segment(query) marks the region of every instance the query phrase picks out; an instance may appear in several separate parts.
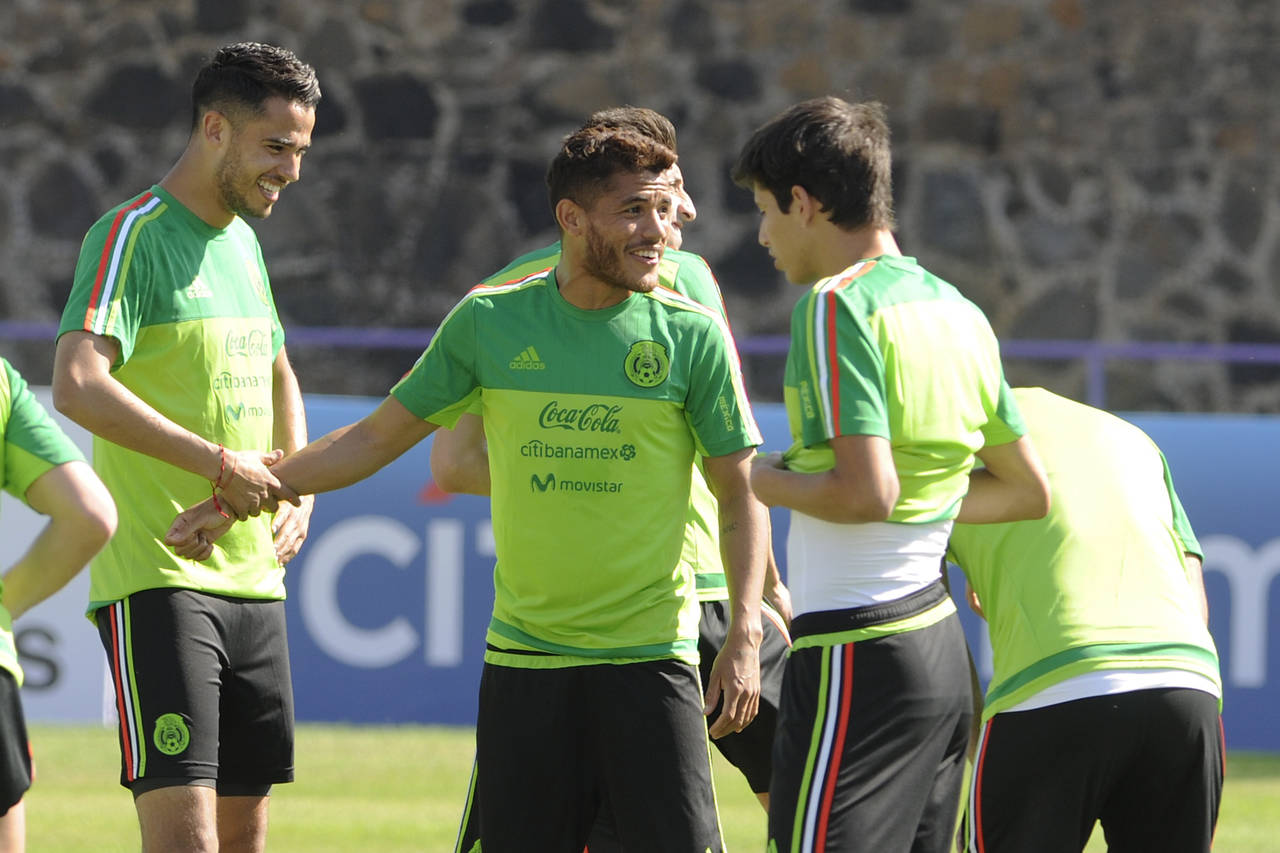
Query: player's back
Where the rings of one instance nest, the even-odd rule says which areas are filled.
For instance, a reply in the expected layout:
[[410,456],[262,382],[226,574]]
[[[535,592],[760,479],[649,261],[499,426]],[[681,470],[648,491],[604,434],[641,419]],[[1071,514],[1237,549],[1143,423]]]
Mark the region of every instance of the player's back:
[[1200,615],[1198,598],[1188,580],[1183,553],[1200,549],[1175,493],[1159,448],[1137,427],[1113,415],[1034,387],[1013,391],[1049,478],[1053,503],[1045,518],[1008,524],[954,525],[949,550],[983,603],[997,663],[992,695],[998,709],[1040,680],[1059,678],[1078,670],[1132,665],[1136,657],[1217,677],[1215,646]]
[[[985,444],[1015,440],[1020,421],[1006,394],[997,340],[981,310],[949,284],[923,269],[913,258],[888,256],[861,262],[838,275],[820,281],[797,303],[792,321],[793,353],[822,365],[834,350],[859,366],[858,375],[867,388],[840,388],[838,370],[826,371],[817,381],[828,383],[824,389],[788,388],[788,393],[800,395],[788,411],[815,405],[827,408],[833,434],[844,419],[855,430],[889,439],[900,484],[900,497],[889,520],[908,524],[953,518],[966,491],[975,451]],[[835,461],[825,437],[814,432],[788,453],[788,466],[802,472],[828,470]],[[848,324],[846,332],[833,332],[841,322]]]

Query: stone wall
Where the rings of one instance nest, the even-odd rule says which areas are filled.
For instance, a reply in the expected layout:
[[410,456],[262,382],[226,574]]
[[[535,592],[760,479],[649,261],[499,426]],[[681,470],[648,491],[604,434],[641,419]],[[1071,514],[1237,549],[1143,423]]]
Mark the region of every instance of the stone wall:
[[[60,316],[83,231],[102,212],[160,178],[184,146],[192,72],[214,46],[244,38],[285,44],[318,68],[324,95],[303,176],[259,230],[285,325],[431,327],[477,278],[555,236],[542,185],[543,170],[560,137],[593,109],[627,102],[651,106],[672,117],[680,132],[682,166],[701,215],[687,231],[687,247],[706,256],[720,277],[739,338],[785,333],[795,293],[756,244],[751,198],[727,179],[728,166],[752,128],[797,99],[827,93],[884,101],[894,130],[900,244],[983,306],[1001,337],[1196,342],[1268,342],[1280,340],[1279,3],[1262,0],[633,0],[0,0],[0,319],[52,323]],[[1108,371],[1108,404],[1116,408],[1275,411],[1280,403],[1280,371],[1267,365],[1115,362]],[[325,349],[296,343],[290,350],[307,392],[381,394],[414,360],[412,350]],[[1083,396],[1086,372],[1080,363],[1009,360],[1010,379]],[[7,340],[0,347],[35,383],[49,381],[50,342]],[[754,396],[778,400],[782,359],[760,355],[746,359]]]

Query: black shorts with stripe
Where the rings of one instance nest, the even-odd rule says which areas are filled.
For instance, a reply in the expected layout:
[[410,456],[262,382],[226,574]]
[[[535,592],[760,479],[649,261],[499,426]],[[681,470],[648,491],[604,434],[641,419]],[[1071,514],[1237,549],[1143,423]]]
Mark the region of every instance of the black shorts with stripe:
[[189,783],[193,780],[213,780],[223,794],[266,789],[273,783],[293,781],[293,704],[283,601],[235,598],[182,589],[165,588],[140,591],[95,612],[99,633],[107,653],[120,724],[121,784],[126,787]]
[[1016,853],[1033,849],[1039,853],[1078,853],[1088,841],[1096,821],[1100,821],[1110,849],[1156,853],[1208,853],[1217,821],[1224,779],[1224,747],[1217,698],[1207,692],[1183,688],[1159,688],[1078,699],[1031,710],[998,713],[984,724],[979,742],[964,829],[967,850],[985,853]]
[[839,624],[856,631],[877,623],[877,610],[886,611],[895,620],[939,606],[946,594],[939,584],[915,595],[906,608],[886,606],[800,615],[792,623],[794,648],[788,660],[775,745],[769,821],[770,849],[782,853],[818,850],[873,850],[879,853],[943,853],[952,847],[973,709],[967,648],[955,610],[927,627],[842,643],[807,645],[802,638],[830,634],[824,625]]
[[13,675],[6,670],[0,669],[0,816],[7,814],[10,809],[23,799],[34,777],[30,745],[20,698],[20,690]]

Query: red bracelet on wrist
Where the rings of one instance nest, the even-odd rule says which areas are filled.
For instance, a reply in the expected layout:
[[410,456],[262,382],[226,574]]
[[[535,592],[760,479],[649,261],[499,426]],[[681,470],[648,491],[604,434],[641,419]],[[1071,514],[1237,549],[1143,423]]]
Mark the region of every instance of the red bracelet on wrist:
[[222,444],[218,444],[219,454],[219,471],[213,483],[213,487],[215,490],[222,487],[221,481],[225,470],[225,449]]
[[214,507],[221,517],[226,518],[230,518],[229,514],[224,511],[219,501],[216,490],[212,494],[212,498]]

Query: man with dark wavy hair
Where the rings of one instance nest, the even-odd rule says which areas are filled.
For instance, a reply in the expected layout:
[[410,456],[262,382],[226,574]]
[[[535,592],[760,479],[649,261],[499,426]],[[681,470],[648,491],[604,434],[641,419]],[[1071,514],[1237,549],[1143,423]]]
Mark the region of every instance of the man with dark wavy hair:
[[[758,238],[790,281],[806,287],[794,310],[783,391],[794,441],[789,450],[756,458],[751,484],[762,502],[791,509],[787,576],[793,594],[793,650],[788,659],[775,742],[769,825],[771,851],[874,850],[880,853],[942,853],[950,847],[969,734],[972,701],[968,660],[955,607],[942,582],[941,567],[949,531],[956,521],[990,522],[1042,516],[1048,510],[1048,486],[1005,379],[994,334],[980,308],[900,251],[893,233],[889,131],[881,106],[826,97],[798,103],[761,126],[745,144],[733,170],[733,180],[753,193],[760,215]],[[971,475],[977,458],[985,470]]]
[[[791,615],[789,595],[770,551],[764,590],[763,639],[760,648],[761,690],[758,715],[745,729],[713,739],[714,746],[740,771],[766,810],[776,712],[789,640],[786,627]],[[715,658],[727,636],[730,620],[728,587],[719,548],[717,503],[699,467],[694,465],[683,559],[693,571],[701,610],[699,633],[699,674],[706,689]],[[683,226],[696,218],[696,207],[685,189],[678,161],[666,170],[674,205],[668,240],[659,269],[659,286],[675,290],[726,317],[721,291],[707,262],[699,255],[681,250]],[[478,399],[470,412],[461,416],[454,428],[438,430],[433,437],[430,462],[434,483],[450,492],[490,495],[489,463]],[[676,131],[668,118],[650,108],[622,106],[592,112],[582,126],[633,130],[676,151]],[[562,250],[558,242],[517,258],[482,282],[490,286],[514,281],[556,265]],[[473,776],[455,850],[470,853],[479,845],[479,813],[482,809]],[[607,853],[619,848],[607,808],[590,836],[590,853]]]
[[[314,71],[285,48],[255,43],[224,46],[198,72],[192,91],[192,125],[187,147],[160,183],[105,214],[87,233],[59,331],[53,382],[55,406],[94,434],[94,465],[119,505],[119,532],[92,565],[89,613],[98,626],[110,662],[120,721],[121,783],[134,793],[144,851],[261,851],[265,845],[269,789],[293,777],[293,704],[284,622],[284,564],[294,556],[306,535],[312,500],[299,501],[270,471],[270,463],[307,443],[302,398],[288,358],[260,247],[247,219],[269,217],[285,188],[300,177],[300,161],[309,148],[320,91]],[[222,513],[247,520],[230,533],[206,565],[177,556],[162,542],[174,510],[212,493]]]

